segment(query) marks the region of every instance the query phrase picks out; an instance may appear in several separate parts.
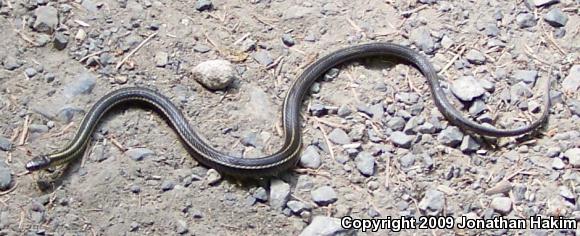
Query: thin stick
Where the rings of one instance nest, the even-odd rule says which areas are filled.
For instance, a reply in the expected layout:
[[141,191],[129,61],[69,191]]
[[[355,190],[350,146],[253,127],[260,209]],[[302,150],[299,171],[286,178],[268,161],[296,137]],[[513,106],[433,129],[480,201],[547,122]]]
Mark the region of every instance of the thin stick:
[[329,121],[325,120],[315,117],[313,117],[316,121],[329,126],[335,128],[340,128],[346,130],[347,130],[350,128],[347,126],[339,124]]
[[468,47],[464,46],[463,46],[461,50],[450,60],[438,74],[441,75],[447,71],[453,64],[463,53],[466,49]]
[[234,42],[233,45],[236,45],[240,43],[244,40],[251,35],[251,33],[247,33],[244,35],[239,39]]
[[322,133],[326,143],[329,150],[330,155],[333,160],[336,160],[335,155],[333,150],[333,146],[330,141],[326,133],[326,132],[322,126],[320,122],[317,122],[319,121],[315,119],[315,120],[317,123],[317,127]]
[[111,136],[109,137],[108,137],[113,145],[114,145],[118,148],[123,152],[127,151],[128,149],[125,147],[113,137]]
[[104,51],[99,51],[88,55],[80,59],[79,62],[82,62],[86,60],[91,57],[96,56],[102,53],[107,52],[109,51],[107,50],[102,50]]
[[116,68],[117,70],[133,55],[142,47],[155,36],[157,35],[157,32],[154,33],[150,35],[144,40],[134,49],[117,64]]
[[20,146],[24,145],[28,132],[29,123],[29,119],[30,119],[29,115],[26,115],[25,120],[23,125],[23,129],[20,137],[18,145]]
[[387,160],[385,174],[385,188],[388,189],[389,189],[390,181],[390,174],[391,170],[390,161],[391,158],[389,157]]

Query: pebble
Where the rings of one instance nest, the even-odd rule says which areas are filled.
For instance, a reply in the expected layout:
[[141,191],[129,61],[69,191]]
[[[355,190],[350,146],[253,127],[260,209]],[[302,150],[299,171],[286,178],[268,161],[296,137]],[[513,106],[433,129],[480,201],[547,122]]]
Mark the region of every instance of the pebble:
[[167,191],[172,190],[175,186],[175,182],[172,180],[166,180],[162,182],[161,186],[161,190],[163,191]]
[[561,10],[558,8],[553,8],[544,16],[544,20],[549,24],[554,27],[561,27],[565,26],[568,20],[568,16]]
[[169,59],[167,58],[169,57],[168,53],[164,52],[157,52],[155,56],[155,62],[157,67],[165,67],[163,66],[167,65]]
[[213,8],[213,4],[211,0],[197,0],[195,5],[195,9],[201,12],[202,11],[211,10]]
[[245,146],[248,146],[257,147],[258,138],[258,134],[255,132],[250,132],[241,139],[240,142],[242,144]]
[[355,163],[357,168],[360,172],[362,174],[365,176],[371,176],[374,174],[375,166],[375,160],[373,156],[370,153],[366,152],[360,152],[355,158]]
[[351,109],[346,105],[341,105],[338,110],[337,113],[337,115],[343,118],[347,117],[348,116],[352,113]]
[[38,32],[42,32],[49,33],[53,32],[56,28],[58,24],[58,10],[55,8],[51,6],[41,6],[36,9],[35,12],[36,19],[33,25],[33,28]]
[[289,34],[284,34],[282,37],[282,41],[285,45],[290,47],[294,45],[295,45],[295,39]]
[[394,131],[402,131],[406,124],[406,122],[403,118],[399,117],[392,117],[387,123],[387,127],[391,128]]
[[471,153],[476,151],[479,150],[480,146],[480,145],[475,139],[468,135],[465,135],[463,139],[460,146],[460,150],[465,153]]
[[306,148],[306,149],[302,154],[302,155],[299,162],[300,166],[307,168],[316,169],[321,166],[321,158],[316,147],[316,146],[311,145]]
[[477,50],[473,49],[470,49],[466,54],[466,59],[471,63],[477,65],[481,65],[485,63],[486,62],[486,58],[484,55],[484,54]]
[[570,164],[575,168],[576,168],[580,167],[580,148],[572,148],[564,152],[564,157],[568,158]]
[[435,51],[435,42],[430,33],[427,29],[423,28],[419,28],[412,31],[409,39],[414,42],[414,44],[424,52],[427,54],[433,54]]
[[206,180],[209,185],[214,185],[218,183],[222,178],[221,174],[216,170],[214,169],[209,169],[206,174]]
[[264,66],[267,66],[273,63],[274,61],[274,60],[271,56],[268,51],[264,50],[262,50],[255,52],[252,57],[255,61]]
[[268,199],[268,194],[265,188],[261,187],[260,187],[255,190],[255,191],[252,195],[255,199],[261,202],[266,202]]
[[212,50],[211,49],[209,46],[208,46],[204,44],[196,44],[194,47],[194,51],[197,52],[202,53],[206,53]]
[[223,60],[211,60],[200,63],[192,69],[192,74],[193,78],[206,88],[213,90],[221,90],[227,88],[233,81],[236,77],[236,72],[233,65],[229,61]]
[[4,191],[9,189],[11,186],[12,182],[12,178],[11,169],[2,162],[0,164],[0,191]]
[[433,124],[429,122],[425,122],[425,123],[418,127],[418,132],[422,133],[423,134],[432,134],[436,132],[437,130],[437,129]]
[[416,158],[412,153],[408,153],[399,159],[399,162],[402,168],[409,168],[413,166],[415,162]]
[[553,158],[552,164],[552,168],[556,170],[561,170],[565,168],[565,164],[561,159],[557,158]]
[[59,32],[55,34],[53,44],[54,48],[58,50],[61,50],[65,49],[68,44],[68,35],[65,34],[61,32]]
[[451,91],[456,97],[465,102],[471,102],[474,98],[482,96],[486,91],[476,79],[472,76],[464,76],[452,82]]
[[181,220],[177,220],[176,228],[176,232],[179,234],[185,234],[190,230],[187,228],[187,224],[186,222]]
[[328,136],[329,138],[333,143],[342,145],[351,143],[351,139],[345,131],[339,128],[335,128]]
[[516,16],[516,22],[520,28],[527,28],[535,26],[537,22],[536,21],[533,14],[529,13],[521,13]]
[[576,198],[573,192],[566,186],[561,186],[558,188],[559,192],[560,196],[561,196],[567,200],[572,201],[574,201]]
[[569,110],[570,108],[571,113],[577,116],[580,116],[580,100],[570,99],[569,98],[568,104]]
[[469,109],[469,113],[474,116],[476,116],[480,114],[487,109],[486,105],[484,101],[480,99],[475,99],[475,100],[472,104]]
[[324,81],[330,81],[338,77],[340,70],[337,68],[331,68],[325,73],[324,77]]
[[538,71],[534,70],[517,70],[516,72],[515,70],[513,77],[516,82],[518,82],[522,81],[527,84],[531,84],[534,85],[538,76]]
[[416,134],[416,132],[417,128],[425,122],[425,120],[423,117],[419,116],[413,116],[415,117],[411,117],[404,127],[403,132],[410,135]]
[[443,144],[452,147],[454,147],[458,145],[463,141],[463,137],[464,135],[461,130],[457,127],[453,126],[449,126],[441,132],[438,136],[437,139]]
[[27,77],[28,76],[30,78],[35,76],[38,73],[36,69],[32,67],[28,67],[30,68],[25,69],[25,71],[24,71]]
[[445,35],[441,40],[441,46],[445,49],[449,49],[454,43],[454,42],[449,36]]
[[136,185],[132,185],[130,188],[130,190],[131,192],[136,194],[137,193],[141,192],[141,190],[140,186]]
[[552,146],[547,148],[549,149],[546,151],[546,155],[551,158],[558,157],[561,152],[561,148],[557,146]]
[[414,140],[414,136],[405,134],[405,133],[400,131],[396,131],[390,134],[390,140],[397,146],[404,148],[410,148],[411,146],[412,141]]
[[541,7],[542,6],[554,4],[560,2],[559,0],[531,0],[533,1],[535,6],[537,7]]
[[10,57],[9,55],[4,61],[4,68],[7,70],[11,71],[19,68],[22,66],[22,62],[16,59],[15,57]]
[[290,185],[279,179],[273,179],[271,180],[270,189],[270,195],[269,197],[270,201],[270,205],[273,209],[282,210],[286,204],[289,199],[290,195]]
[[420,202],[419,201],[418,207],[428,215],[433,216],[439,214],[439,212],[443,209],[445,201],[445,198],[443,193],[439,191],[430,189],[425,194],[425,195]]
[[64,96],[68,98],[71,98],[78,95],[83,94],[87,94],[91,93],[96,83],[96,77],[92,74],[88,72],[84,72],[79,75],[77,79],[71,83],[67,84],[63,91]]
[[580,64],[572,66],[568,74],[564,80],[562,82],[562,89],[569,92],[574,93],[578,92],[580,88]]
[[324,216],[314,216],[312,222],[306,227],[304,229],[298,236],[321,236],[342,235],[349,235],[347,230],[341,226],[341,219]]
[[126,151],[125,154],[129,156],[132,160],[136,161],[140,161],[144,159],[146,157],[148,157],[154,154],[155,153],[151,150],[146,148],[133,148]]
[[135,222],[132,222],[130,225],[129,230],[130,232],[134,232],[138,230],[140,226],[139,223]]
[[14,146],[12,142],[8,139],[2,136],[0,136],[0,150],[5,151],[10,151],[12,150]]
[[335,191],[332,187],[328,186],[323,186],[311,191],[311,196],[313,201],[320,206],[325,206],[329,204],[334,203],[338,199]]
[[508,197],[496,197],[494,198],[493,198],[490,204],[490,206],[494,211],[503,215],[507,215],[512,209],[512,202],[510,198]]
[[291,200],[287,202],[288,209],[289,208],[293,213],[298,214],[300,214],[302,211],[307,210],[310,208],[309,206],[299,201],[293,200]]

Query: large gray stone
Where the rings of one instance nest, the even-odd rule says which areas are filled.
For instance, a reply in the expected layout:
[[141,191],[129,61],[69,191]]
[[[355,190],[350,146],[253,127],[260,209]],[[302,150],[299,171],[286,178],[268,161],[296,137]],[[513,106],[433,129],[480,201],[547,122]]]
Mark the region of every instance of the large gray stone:
[[298,236],[325,236],[346,235],[350,231],[341,227],[340,219],[330,217],[322,216],[315,216],[312,221]]
[[485,89],[481,85],[473,76],[465,76],[453,81],[451,88],[451,92],[458,98],[463,101],[467,102],[471,101],[475,98],[481,96],[485,93]]
[[544,20],[554,27],[561,27],[565,26],[568,20],[568,16],[561,10],[557,8],[553,8],[544,16]]
[[201,63],[192,69],[192,77],[206,88],[213,90],[219,90],[227,88],[232,82],[236,77],[236,72],[233,66],[229,61],[223,60],[210,60]]
[[579,91],[580,87],[580,64],[579,64],[572,66],[567,76],[562,82],[562,89],[565,91],[575,93]]
[[282,210],[285,206],[289,199],[290,195],[290,185],[279,179],[273,179],[271,180],[270,189],[270,205],[273,209]]
[[35,11],[36,20],[35,21],[33,25],[33,27],[36,31],[41,32],[45,32],[49,33],[53,32],[56,28],[58,24],[59,20],[58,19],[58,10],[55,8],[51,6],[39,6]]

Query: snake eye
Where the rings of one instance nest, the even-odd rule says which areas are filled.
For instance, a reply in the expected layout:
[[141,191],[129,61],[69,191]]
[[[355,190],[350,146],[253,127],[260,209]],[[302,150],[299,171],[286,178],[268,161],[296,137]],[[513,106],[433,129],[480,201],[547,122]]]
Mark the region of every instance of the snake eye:
[[50,159],[45,155],[41,155],[33,158],[29,161],[26,163],[25,168],[29,171],[35,171],[39,170],[44,169],[50,166]]

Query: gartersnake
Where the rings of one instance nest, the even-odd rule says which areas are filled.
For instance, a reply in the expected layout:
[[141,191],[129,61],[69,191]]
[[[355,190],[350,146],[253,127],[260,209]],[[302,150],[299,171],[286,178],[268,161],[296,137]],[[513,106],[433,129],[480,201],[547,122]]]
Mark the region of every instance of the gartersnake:
[[299,158],[299,153],[301,146],[300,107],[305,96],[315,81],[322,76],[330,69],[348,61],[371,57],[388,57],[401,60],[414,66],[426,77],[435,103],[441,113],[452,123],[460,128],[474,132],[481,135],[501,137],[522,135],[539,127],[547,118],[550,106],[549,93],[549,78],[544,101],[543,113],[539,119],[527,125],[514,129],[500,129],[479,124],[463,116],[449,101],[439,83],[437,73],[429,61],[422,55],[410,48],[390,43],[369,43],[341,49],[327,55],[311,64],[293,83],[287,94],[283,104],[283,127],[285,138],[283,146],[273,154],[259,158],[239,158],[222,153],[206,143],[190,125],[179,109],[165,96],[152,90],[144,88],[121,88],[106,95],[98,101],[86,114],[74,138],[64,150],[53,154],[36,156],[26,164],[26,169],[33,171],[64,164],[80,156],[86,147],[92,133],[103,115],[114,106],[127,101],[138,101],[152,105],[165,115],[188,147],[196,153],[196,159],[203,164],[226,174],[237,176],[262,176],[273,175],[295,166]]

